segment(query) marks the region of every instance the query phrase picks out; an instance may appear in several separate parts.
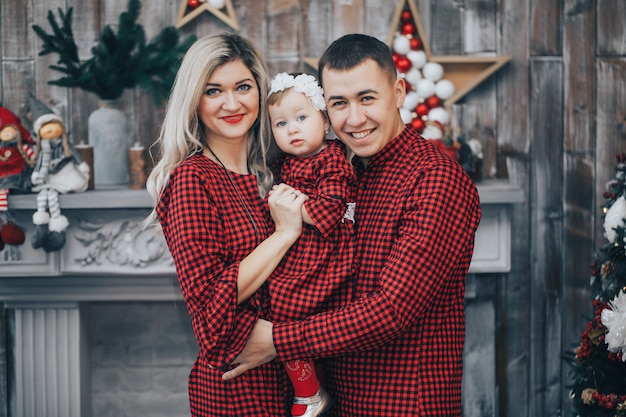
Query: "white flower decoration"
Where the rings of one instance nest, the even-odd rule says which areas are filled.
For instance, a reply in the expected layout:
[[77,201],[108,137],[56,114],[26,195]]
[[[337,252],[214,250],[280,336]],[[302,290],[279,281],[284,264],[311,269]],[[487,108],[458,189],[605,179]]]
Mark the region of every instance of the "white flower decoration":
[[306,95],[311,101],[315,110],[322,111],[326,109],[326,104],[323,95],[323,90],[319,85],[315,77],[308,74],[300,74],[295,77],[284,72],[276,75],[271,82],[271,86],[269,94],[276,93],[287,89],[292,88],[296,91]]
[[610,309],[604,309],[601,313],[602,324],[608,329],[605,337],[605,341],[612,352],[617,353],[621,352],[622,360],[626,362],[626,293],[622,290],[613,300],[609,302]]
[[622,227],[626,226],[624,220],[626,217],[626,201],[622,195],[615,201],[608,211],[605,216],[604,225],[605,236],[607,240],[611,243],[615,243],[617,236],[617,232],[614,230],[618,227]]

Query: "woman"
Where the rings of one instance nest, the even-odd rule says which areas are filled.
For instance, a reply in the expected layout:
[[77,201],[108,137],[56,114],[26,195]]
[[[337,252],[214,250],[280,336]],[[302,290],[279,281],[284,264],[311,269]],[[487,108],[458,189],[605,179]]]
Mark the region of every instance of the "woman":
[[[257,319],[266,317],[269,303],[265,282],[289,248],[299,238],[302,228],[301,208],[306,197],[283,183],[270,190],[273,179],[265,161],[271,138],[266,115],[269,80],[263,60],[250,42],[235,34],[218,34],[201,38],[186,52],[174,84],[157,144],[160,148],[159,161],[147,181],[147,189],[157,203],[147,222],[159,221],[175,264],[179,283],[189,312],[200,351],[189,378],[190,407],[193,416],[287,416],[292,394],[281,364],[271,363],[235,381],[224,381],[221,376],[242,349]],[[268,193],[269,214],[262,198]]]

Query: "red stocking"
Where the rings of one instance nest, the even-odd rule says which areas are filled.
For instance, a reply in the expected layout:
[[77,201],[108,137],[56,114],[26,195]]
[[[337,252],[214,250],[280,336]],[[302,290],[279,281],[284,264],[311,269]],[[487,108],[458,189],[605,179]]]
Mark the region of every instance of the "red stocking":
[[[293,361],[285,362],[285,368],[293,386],[295,396],[300,397],[309,397],[315,395],[320,388],[320,383],[317,377],[313,360],[297,360]],[[292,404],[292,416],[302,416],[306,411],[308,405],[299,404]]]

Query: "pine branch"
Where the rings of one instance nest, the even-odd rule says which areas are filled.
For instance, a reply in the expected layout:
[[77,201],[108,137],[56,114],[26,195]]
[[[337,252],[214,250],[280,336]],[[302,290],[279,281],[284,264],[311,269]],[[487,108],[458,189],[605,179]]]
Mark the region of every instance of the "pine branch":
[[63,77],[48,83],[66,87],[77,87],[95,94],[101,99],[116,99],[122,95],[125,89],[131,89],[139,86],[146,90],[151,91],[155,105],[159,105],[165,99],[174,80],[181,58],[197,37],[193,36],[180,43],[177,29],[172,26],[167,27],[151,42],[147,44],[144,28],[136,22],[141,12],[141,4],[139,0],[129,0],[127,10],[120,14],[117,33],[108,24],[102,31],[98,44],[91,48],[92,56],[89,60],[81,63],[72,31],[72,7],[65,15],[59,8],[58,12],[62,26],[58,25],[53,13],[49,10],[48,19],[53,34],[48,34],[39,25],[33,25],[33,29],[44,43],[40,55],[55,53],[59,55],[58,65],[50,65],[49,68],[62,73]]
[[58,65],[50,68],[63,72],[68,75],[69,79],[80,75],[83,70],[83,66],[80,61],[78,54],[78,49],[74,39],[72,28],[72,18],[73,10],[70,6],[66,15],[59,7],[58,12],[62,25],[60,28],[52,11],[48,11],[47,19],[52,29],[54,35],[48,35],[39,25],[33,25],[33,29],[43,42],[42,49],[38,56],[44,56],[53,53],[59,54]]

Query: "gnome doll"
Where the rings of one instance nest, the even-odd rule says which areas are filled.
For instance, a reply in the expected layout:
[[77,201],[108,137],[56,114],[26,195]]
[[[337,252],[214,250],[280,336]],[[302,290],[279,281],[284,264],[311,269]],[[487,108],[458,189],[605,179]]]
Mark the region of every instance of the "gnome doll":
[[21,123],[20,119],[13,113],[5,107],[0,107],[0,251],[6,244],[18,246],[24,243],[25,237],[24,231],[14,222],[8,210],[8,194],[12,191],[30,191],[30,175],[34,161],[33,141],[28,131]]
[[37,210],[33,216],[33,222],[36,227],[32,242],[33,249],[42,248],[47,252],[58,251],[65,245],[65,232],[69,225],[69,220],[61,212],[58,197],[59,193],[81,192],[87,190],[89,175],[89,168],[68,140],[63,120],[55,114],[49,113],[41,116],[36,119],[33,127],[37,141],[36,162],[31,177],[33,191],[37,191]]

